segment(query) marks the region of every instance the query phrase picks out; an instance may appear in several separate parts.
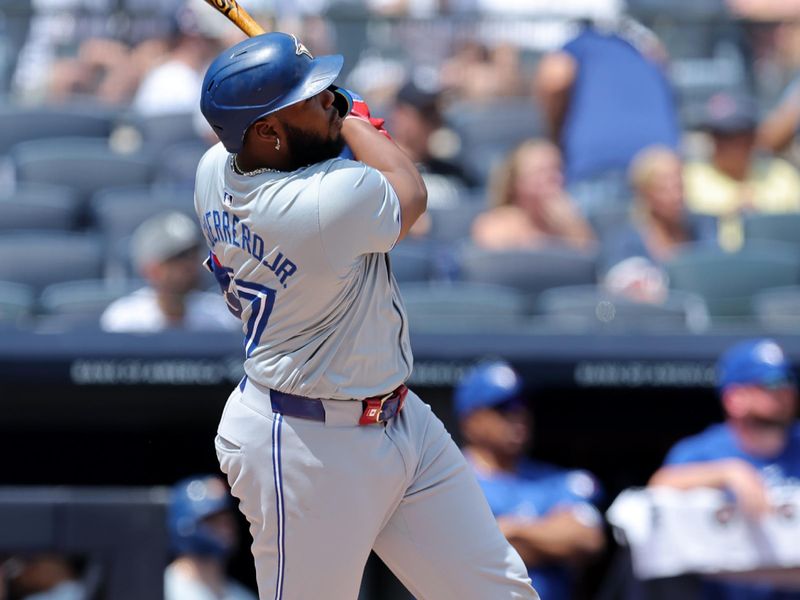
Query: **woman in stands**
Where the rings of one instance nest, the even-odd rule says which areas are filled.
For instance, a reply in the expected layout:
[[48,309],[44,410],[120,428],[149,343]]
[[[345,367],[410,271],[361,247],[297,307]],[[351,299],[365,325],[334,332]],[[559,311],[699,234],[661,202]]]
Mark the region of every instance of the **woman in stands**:
[[662,146],[651,146],[637,153],[628,173],[635,196],[632,221],[609,235],[602,245],[602,261],[606,270],[604,282],[609,289],[640,301],[661,302],[666,296],[669,283],[661,266],[671,258],[687,243],[715,243],[716,224],[714,219],[691,214],[685,209],[682,159],[672,150]]
[[491,250],[503,250],[525,248],[534,248],[555,244],[581,249],[589,248],[595,240],[590,226],[582,216],[565,190],[561,155],[556,146],[545,140],[533,139],[524,142],[513,150],[496,172],[492,183],[490,200],[491,208],[477,217],[472,228],[472,240],[477,246]]

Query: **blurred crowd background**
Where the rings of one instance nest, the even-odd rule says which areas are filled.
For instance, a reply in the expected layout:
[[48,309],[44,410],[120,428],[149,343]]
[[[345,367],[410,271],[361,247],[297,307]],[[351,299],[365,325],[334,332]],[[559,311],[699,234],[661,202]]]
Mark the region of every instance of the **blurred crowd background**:
[[[392,256],[416,328],[447,327],[605,329],[682,329],[694,332],[755,322],[766,328],[797,327],[799,184],[794,136],[800,117],[800,27],[794,2],[661,2],[654,0],[567,2],[557,8],[537,2],[262,2],[247,6],[265,26],[296,32],[315,54],[342,52],[347,60],[341,83],[360,92],[425,172],[430,192],[430,213]],[[209,280],[175,282],[148,267],[169,257],[170,248],[143,258],[132,241],[135,228],[147,218],[170,211],[190,213],[195,162],[215,139],[198,110],[199,85],[206,65],[219,50],[243,37],[235,27],[201,2],[39,1],[2,7],[0,59],[2,191],[3,220],[0,247],[8,258],[0,267],[0,314],[2,322],[52,331],[94,325],[107,304],[149,284],[166,304],[164,288],[205,287]],[[118,331],[133,305],[102,321]],[[180,325],[184,301],[173,299],[171,325]]]
[[[691,428],[666,409],[667,392],[655,413],[670,418],[638,460],[624,441],[649,435],[623,409],[611,415],[621,446],[601,457],[590,445],[598,440],[580,402],[538,396],[525,364],[508,397],[450,401],[466,368],[421,380],[437,389],[434,405],[472,455],[503,528],[551,590],[543,599],[697,597],[699,587],[634,587],[631,568],[600,513],[626,485],[644,486],[680,433],[694,433],[717,418],[732,417],[714,398],[712,361],[738,337],[778,337],[793,358],[800,319],[800,2],[793,0],[254,0],[241,2],[265,28],[295,33],[314,54],[342,53],[346,60],[340,83],[358,92],[423,171],[429,191],[429,211],[390,255],[411,321],[412,339],[489,340],[462,353],[465,362],[506,355],[491,336],[513,336],[516,359],[545,335],[586,340],[586,356],[597,358],[592,339],[623,339],[632,354],[698,357],[693,339],[711,341],[701,373],[685,386],[700,386]],[[8,340],[0,384],[0,424],[19,468],[0,484],[168,484],[214,466],[210,441],[196,432],[176,434],[183,422],[172,416],[156,426],[143,422],[128,459],[155,439],[169,461],[169,444],[183,441],[172,466],[152,475],[133,458],[123,475],[74,475],[49,453],[79,442],[82,452],[106,453],[96,438],[76,442],[67,425],[37,429],[35,411],[16,377],[47,379],[34,363],[13,359],[22,338],[25,353],[80,354],[80,338],[92,344],[92,358],[125,357],[126,351],[198,355],[195,339],[179,334],[204,331],[234,341],[240,333],[201,263],[206,251],[193,213],[194,166],[216,139],[198,111],[201,80],[211,58],[244,35],[201,0],[0,0],[0,337]],[[0,599],[106,598],[110,566],[126,562],[109,549],[105,573],[83,554],[43,554],[46,542],[28,543],[17,516],[28,506],[74,508],[121,503],[117,495],[34,495],[20,488],[0,490]],[[514,474],[534,486],[527,501],[488,477],[531,451],[517,404],[524,388],[545,423],[558,423],[561,441],[543,434],[544,455],[570,463],[566,472],[537,463]],[[202,574],[214,595],[173,598],[245,598],[223,586],[219,560],[179,561],[167,573]],[[504,515],[514,498],[546,521],[534,535]],[[364,598],[401,598],[378,567],[369,567]],[[772,580],[765,592],[715,591],[715,598],[800,598],[800,592],[775,592]],[[72,366],[71,385],[113,381],[101,367],[81,370]],[[757,489],[752,473],[740,466],[729,478],[750,502]],[[64,420],[84,435],[94,412],[77,404]],[[15,445],[32,434],[39,449],[31,455]],[[187,453],[207,442],[209,455],[186,462]],[[190,412],[191,402],[161,390],[161,395]],[[252,588],[245,555],[235,573]],[[499,415],[466,419],[478,408],[497,408]],[[145,503],[164,509],[170,501],[154,492]],[[214,410],[207,411],[201,429],[214,430]],[[160,384],[175,384],[165,373],[146,373]],[[120,406],[134,412],[140,388]],[[65,595],[40,595],[67,582]],[[224,403],[224,387],[218,386],[215,410]],[[785,365],[784,388],[795,385]],[[138,334],[100,339],[104,332]],[[758,373],[744,383],[763,385]],[[787,470],[800,469],[793,453]],[[169,547],[164,539],[151,558]]]

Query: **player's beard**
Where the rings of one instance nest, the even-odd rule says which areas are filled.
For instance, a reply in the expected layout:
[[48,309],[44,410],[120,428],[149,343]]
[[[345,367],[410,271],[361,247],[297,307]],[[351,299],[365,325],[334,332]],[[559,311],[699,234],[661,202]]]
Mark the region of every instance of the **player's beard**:
[[291,170],[295,170],[309,165],[318,163],[339,156],[345,145],[345,140],[338,131],[334,137],[324,137],[320,135],[302,130],[284,122],[283,125],[291,153]]

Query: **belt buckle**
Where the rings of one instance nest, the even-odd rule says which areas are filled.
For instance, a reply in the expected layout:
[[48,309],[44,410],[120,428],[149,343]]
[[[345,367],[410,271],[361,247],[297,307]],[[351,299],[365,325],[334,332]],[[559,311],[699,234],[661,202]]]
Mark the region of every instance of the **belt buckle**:
[[393,391],[383,396],[365,399],[366,407],[363,412],[359,421],[359,425],[365,425],[380,424],[384,403],[395,395],[396,391]]

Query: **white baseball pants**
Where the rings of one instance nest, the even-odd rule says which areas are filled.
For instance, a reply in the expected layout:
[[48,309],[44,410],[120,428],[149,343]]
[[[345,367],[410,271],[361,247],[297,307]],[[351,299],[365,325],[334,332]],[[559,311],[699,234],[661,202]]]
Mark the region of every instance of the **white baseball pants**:
[[367,556],[372,548],[418,600],[539,600],[520,557],[503,536],[467,463],[440,421],[416,394],[409,391],[403,411],[386,425],[357,426],[361,402],[325,400],[326,423],[273,414],[268,391],[248,382],[243,392],[237,386],[227,402],[215,441],[217,456],[250,527],[260,600],[356,600]]

